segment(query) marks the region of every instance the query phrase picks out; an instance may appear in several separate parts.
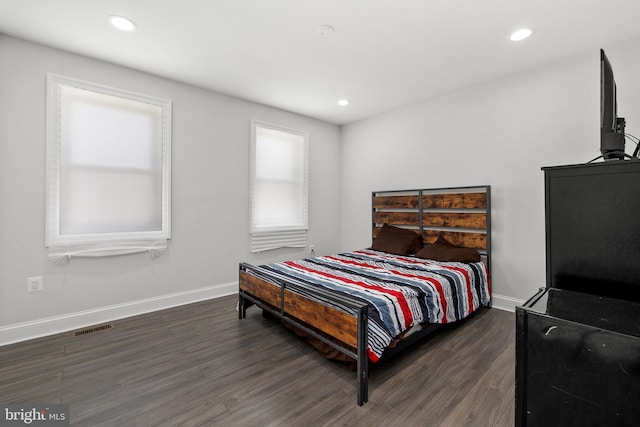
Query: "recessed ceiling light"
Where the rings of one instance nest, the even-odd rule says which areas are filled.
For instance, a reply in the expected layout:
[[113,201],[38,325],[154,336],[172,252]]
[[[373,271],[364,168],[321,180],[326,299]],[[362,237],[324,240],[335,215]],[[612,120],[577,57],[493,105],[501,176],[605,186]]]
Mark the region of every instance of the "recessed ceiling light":
[[533,30],[529,28],[524,28],[516,31],[511,34],[509,38],[512,41],[520,41],[525,39],[529,37],[533,34]]
[[350,101],[347,99],[341,99],[336,103],[341,106],[346,106],[350,104]]
[[127,18],[120,16],[116,15],[112,15],[107,18],[112,26],[119,30],[129,32],[135,31],[137,27],[135,23],[131,20]]

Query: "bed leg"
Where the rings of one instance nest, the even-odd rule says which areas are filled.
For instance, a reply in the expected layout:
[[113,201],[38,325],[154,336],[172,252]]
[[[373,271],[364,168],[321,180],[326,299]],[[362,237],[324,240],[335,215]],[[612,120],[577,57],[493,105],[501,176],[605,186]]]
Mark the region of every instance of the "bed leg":
[[238,295],[239,299],[238,300],[238,311],[239,319],[244,319],[246,316],[246,311],[245,300],[241,292]]
[[[357,396],[357,402],[358,406],[364,405],[368,400],[368,367],[361,368],[361,363],[362,362],[358,361],[358,373]],[[367,362],[365,359],[364,363],[366,366]]]
[[358,310],[358,337],[357,360],[357,372],[358,376],[357,381],[357,403],[359,407],[368,402],[368,372],[367,335],[367,319],[368,311],[366,306]]

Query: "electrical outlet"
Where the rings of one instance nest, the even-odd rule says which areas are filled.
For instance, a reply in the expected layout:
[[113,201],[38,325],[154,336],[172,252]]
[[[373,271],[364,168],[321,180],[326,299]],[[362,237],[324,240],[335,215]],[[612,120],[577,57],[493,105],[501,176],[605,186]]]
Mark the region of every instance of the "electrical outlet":
[[28,277],[27,280],[27,291],[30,292],[34,292],[43,291],[43,277],[41,276],[35,276],[33,277]]

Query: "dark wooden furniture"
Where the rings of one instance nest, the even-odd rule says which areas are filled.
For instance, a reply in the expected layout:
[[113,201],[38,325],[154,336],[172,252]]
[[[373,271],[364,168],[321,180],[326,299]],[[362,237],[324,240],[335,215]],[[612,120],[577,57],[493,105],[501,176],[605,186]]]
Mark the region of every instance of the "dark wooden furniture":
[[545,188],[547,285],[522,306],[516,308],[516,426],[574,425],[578,426],[640,425],[640,307],[638,300],[640,292],[640,222],[640,161],[612,161],[603,163],[545,168]]
[[[267,271],[258,266],[241,263],[239,270],[239,317],[244,319],[248,305],[255,304],[270,313],[354,359],[357,365],[357,404],[362,405],[368,401],[368,382],[369,368],[367,352],[367,306],[360,302],[315,288],[311,289],[303,283]],[[372,234],[374,239],[380,228],[385,223],[415,230],[427,243],[435,240],[440,232],[453,244],[477,249],[484,255],[490,275],[490,212],[490,186],[456,188],[374,192],[372,196],[373,223]],[[351,308],[357,315],[352,316],[332,307],[301,295],[310,292],[322,293],[324,299],[335,298],[337,304]],[[432,332],[437,325],[431,325],[418,333],[411,335],[410,343]],[[406,345],[401,340],[396,347],[401,348]]]

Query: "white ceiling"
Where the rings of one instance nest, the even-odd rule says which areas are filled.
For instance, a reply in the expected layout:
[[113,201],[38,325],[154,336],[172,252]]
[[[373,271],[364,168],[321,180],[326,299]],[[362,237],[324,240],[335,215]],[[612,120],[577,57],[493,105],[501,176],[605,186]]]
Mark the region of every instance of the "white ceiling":
[[[598,55],[597,49],[616,42],[640,36],[640,0],[125,0],[0,0],[0,33],[18,37],[130,67],[246,99],[306,115],[337,124],[344,124],[573,55],[590,51]],[[133,33],[118,32],[108,25],[107,15],[124,15],[135,21],[139,28]],[[531,38],[518,44],[508,41],[509,32],[524,26],[532,26],[536,31]],[[323,24],[334,26],[334,33],[322,35],[316,29]],[[346,108],[336,105],[341,97],[352,101]]]

